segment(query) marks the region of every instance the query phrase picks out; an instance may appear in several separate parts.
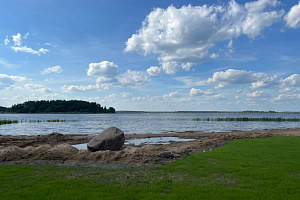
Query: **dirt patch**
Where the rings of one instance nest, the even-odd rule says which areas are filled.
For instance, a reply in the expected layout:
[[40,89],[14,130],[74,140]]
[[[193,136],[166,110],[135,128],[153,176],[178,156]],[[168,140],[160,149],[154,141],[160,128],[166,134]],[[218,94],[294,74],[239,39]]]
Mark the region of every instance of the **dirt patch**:
[[71,145],[75,144],[86,143],[94,137],[94,135],[66,135],[57,133],[53,133],[49,135],[29,136],[0,136],[0,164],[8,163],[8,161],[28,163],[37,161],[46,163],[50,161],[54,163],[111,163],[119,163],[137,165],[148,165],[168,163],[186,156],[205,151],[222,146],[229,141],[240,139],[260,138],[264,138],[281,135],[295,136],[300,137],[300,129],[288,129],[280,130],[277,129],[273,130],[237,131],[218,133],[185,132],[154,134],[139,134],[125,135],[126,139],[160,137],[176,137],[194,139],[194,141],[181,142],[177,142],[170,144],[163,144],[151,145],[147,144],[139,146],[125,145],[118,151],[110,151],[110,150],[94,152],[90,152],[87,150],[78,150]]

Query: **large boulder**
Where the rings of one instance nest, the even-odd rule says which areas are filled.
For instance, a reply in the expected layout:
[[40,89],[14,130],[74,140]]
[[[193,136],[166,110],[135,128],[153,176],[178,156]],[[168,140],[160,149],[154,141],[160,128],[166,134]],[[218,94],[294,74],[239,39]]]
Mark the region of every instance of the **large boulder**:
[[98,135],[88,142],[87,147],[89,151],[93,152],[101,150],[117,150],[121,148],[124,144],[125,140],[124,132],[121,130],[115,127],[111,127],[98,134]]

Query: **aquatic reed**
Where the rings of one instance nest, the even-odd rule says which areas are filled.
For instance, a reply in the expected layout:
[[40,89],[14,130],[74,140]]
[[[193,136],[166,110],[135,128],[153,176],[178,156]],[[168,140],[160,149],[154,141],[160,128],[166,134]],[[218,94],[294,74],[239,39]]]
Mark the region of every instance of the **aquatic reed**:
[[18,120],[0,120],[0,125],[8,124],[17,123],[18,123]]
[[247,117],[235,118],[228,117],[224,118],[196,118],[191,120],[196,121],[254,121],[271,122],[300,122],[300,118],[266,118],[268,117],[260,118],[251,118]]
[[13,120],[0,120],[0,125],[8,124],[17,123],[42,123],[49,122],[47,123],[52,122],[74,122],[77,120],[65,120],[57,119],[54,119],[50,120],[28,120],[30,121],[24,120],[25,121],[21,120],[23,121]]

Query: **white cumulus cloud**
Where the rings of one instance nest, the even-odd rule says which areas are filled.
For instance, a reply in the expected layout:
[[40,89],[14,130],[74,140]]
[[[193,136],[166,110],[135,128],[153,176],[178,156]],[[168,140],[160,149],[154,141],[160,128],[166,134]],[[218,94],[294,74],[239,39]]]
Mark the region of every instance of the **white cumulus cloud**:
[[279,86],[280,82],[279,77],[276,75],[275,75],[271,77],[267,75],[264,76],[264,75],[259,78],[261,79],[256,82],[252,83],[251,82],[251,87],[252,89],[263,88],[270,88]]
[[286,25],[291,28],[299,28],[300,26],[300,0],[297,5],[293,6],[290,10],[284,17],[285,21],[286,21]]
[[16,35],[12,35],[13,41],[15,46],[21,46],[22,44],[21,34],[19,33]]
[[287,82],[291,84],[291,85],[296,87],[300,87],[300,75],[298,74],[294,74],[290,76],[284,79],[283,78],[283,82]]
[[167,98],[176,98],[181,96],[182,95],[178,92],[172,92],[168,94],[164,94],[164,96],[162,97]]
[[[225,6],[216,5],[210,6],[205,5],[201,6],[193,6],[189,5],[178,8],[171,6],[165,9],[159,8],[154,9],[144,20],[140,29],[127,40],[125,52],[136,51],[145,55],[153,53],[159,55],[159,59],[165,72],[171,74],[181,70],[188,70],[194,64],[210,59],[214,59],[219,56],[214,52],[209,52],[216,43],[226,40],[231,40],[244,34],[253,39],[259,35],[265,28],[269,27],[274,23],[282,19],[284,11],[276,11],[275,8],[278,4],[278,0],[259,0],[241,5],[232,0]],[[233,48],[231,44],[229,48]]]
[[255,98],[260,97],[265,94],[263,91],[256,91],[252,93],[247,93],[247,97]]
[[63,72],[63,68],[62,70],[61,66],[57,65],[53,67],[45,68],[42,72],[42,74],[56,73],[60,73]]
[[256,73],[256,72],[241,70],[229,69],[225,71],[214,72],[213,77],[207,80],[207,84],[214,84],[216,89],[221,88],[223,88],[230,85],[237,84],[237,85],[244,84],[251,84],[251,88],[255,89],[265,87],[274,87],[278,85],[279,84],[279,80],[277,76],[276,75],[272,77],[271,77],[264,73]]
[[95,63],[90,63],[89,66],[87,73],[88,76],[94,76],[98,77],[97,82],[105,82],[103,83],[111,82],[115,82],[117,81],[116,77],[119,73],[117,69],[118,69],[118,66],[112,62],[106,61],[101,61],[103,62]]
[[211,89],[205,90],[207,91],[204,91],[200,89],[198,89],[192,88],[189,93],[191,97],[192,96],[205,95],[210,95],[214,93]]
[[101,61],[103,62],[95,63],[90,63],[87,71],[87,75],[97,77],[96,85],[80,86],[74,85],[68,86],[66,85],[62,87],[62,91],[65,92],[71,93],[72,92],[83,91],[98,90],[98,91],[102,90],[106,90],[113,86],[118,87],[134,86],[138,86],[150,81],[149,77],[145,72],[141,71],[136,71],[128,70],[124,73],[120,73],[118,70],[118,66],[112,62],[106,61]]
[[151,66],[151,67],[147,69],[147,73],[152,76],[157,76],[161,74],[161,67],[153,66]]

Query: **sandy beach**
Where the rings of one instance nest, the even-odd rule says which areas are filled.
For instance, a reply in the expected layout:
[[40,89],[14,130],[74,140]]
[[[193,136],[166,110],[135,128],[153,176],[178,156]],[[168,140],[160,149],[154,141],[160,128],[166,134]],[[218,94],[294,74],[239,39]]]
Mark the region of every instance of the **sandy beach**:
[[230,132],[212,133],[190,132],[178,132],[155,134],[129,134],[125,135],[126,139],[135,139],[159,137],[176,137],[190,139],[196,139],[192,141],[180,142],[172,142],[169,144],[144,144],[137,146],[126,144],[118,151],[110,151],[110,150],[94,152],[90,152],[87,150],[79,150],[71,145],[86,143],[96,135],[76,135],[53,133],[48,135],[28,136],[21,135],[19,136],[10,136],[4,135],[0,136],[0,164],[53,164],[71,166],[75,165],[90,166],[101,166],[105,168],[109,168],[128,167],[146,165],[159,165],[172,162],[190,155],[207,151],[224,145],[229,141],[243,139],[247,139],[264,138],[282,135],[287,136],[293,136],[300,137],[300,129],[275,129],[271,130],[235,131]]

